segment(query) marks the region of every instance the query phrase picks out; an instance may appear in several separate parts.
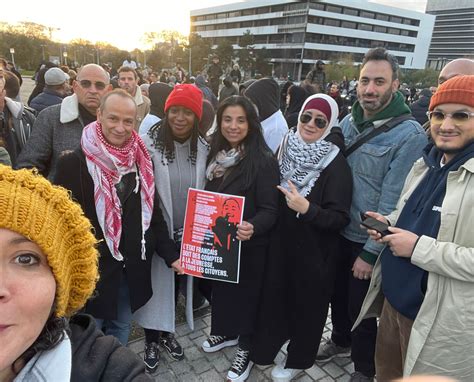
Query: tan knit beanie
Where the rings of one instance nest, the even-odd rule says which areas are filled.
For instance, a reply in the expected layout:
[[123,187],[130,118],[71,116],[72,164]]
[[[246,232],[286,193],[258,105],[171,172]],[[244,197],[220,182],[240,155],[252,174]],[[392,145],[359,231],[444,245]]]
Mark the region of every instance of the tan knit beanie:
[[55,301],[56,307],[55,313],[57,317],[69,316],[84,306],[94,290],[98,277],[98,253],[96,249],[97,242],[92,232],[92,225],[84,215],[80,206],[72,200],[66,189],[52,185],[49,181],[29,170],[13,170],[8,166],[0,165],[0,228],[8,229],[24,236],[37,244],[41,249],[46,257],[57,284]]
[[474,75],[463,75],[453,77],[439,86],[435,94],[431,98],[429,109],[431,111],[437,106],[443,104],[453,103],[465,105],[472,107],[474,107]]

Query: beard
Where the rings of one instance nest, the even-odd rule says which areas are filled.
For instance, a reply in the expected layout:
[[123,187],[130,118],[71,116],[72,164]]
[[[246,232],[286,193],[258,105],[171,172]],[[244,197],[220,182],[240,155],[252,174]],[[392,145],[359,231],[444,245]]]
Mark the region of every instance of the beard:
[[358,94],[358,99],[361,106],[364,110],[374,114],[379,111],[383,109],[390,100],[392,96],[392,89],[390,88],[384,93],[383,93],[376,98],[372,100],[368,101],[363,99],[363,96],[374,96],[374,93],[368,93]]

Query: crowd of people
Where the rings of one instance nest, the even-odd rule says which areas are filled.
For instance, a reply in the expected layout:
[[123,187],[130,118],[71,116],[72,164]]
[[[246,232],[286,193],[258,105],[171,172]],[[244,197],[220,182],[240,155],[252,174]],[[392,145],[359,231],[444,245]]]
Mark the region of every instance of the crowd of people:
[[[158,367],[162,350],[181,363],[186,353],[174,334],[179,293],[184,296],[187,323],[193,331],[195,307],[211,304],[211,334],[202,344],[202,352],[211,353],[236,345],[234,358],[226,376],[228,382],[246,381],[254,365],[272,365],[282,346],[287,346],[287,358],[273,367],[270,377],[276,382],[292,381],[303,371],[338,357],[352,357],[354,368],[350,382],[388,381],[414,375],[446,376],[462,381],[474,381],[474,294],[474,244],[472,230],[474,203],[474,61],[460,58],[447,64],[440,73],[438,89],[420,92],[420,98],[410,105],[400,87],[397,59],[381,47],[366,52],[358,79],[326,84],[323,61],[319,61],[301,84],[279,84],[272,77],[243,81],[238,65],[226,76],[216,56],[207,71],[191,78],[179,67],[172,82],[150,70],[143,85],[135,62],[128,56],[114,75],[108,67],[88,63],[76,71],[46,65],[37,72],[37,85],[26,106],[19,99],[20,78],[0,61],[0,381],[86,381],[149,380]],[[180,262],[180,250],[189,188],[246,197],[242,221],[237,225],[236,240],[241,242],[239,283],[230,283],[186,276]],[[145,345],[143,361],[126,348],[133,320],[145,330]],[[329,308],[333,330],[329,338],[322,338]],[[340,101],[342,93],[355,92],[355,102]]]

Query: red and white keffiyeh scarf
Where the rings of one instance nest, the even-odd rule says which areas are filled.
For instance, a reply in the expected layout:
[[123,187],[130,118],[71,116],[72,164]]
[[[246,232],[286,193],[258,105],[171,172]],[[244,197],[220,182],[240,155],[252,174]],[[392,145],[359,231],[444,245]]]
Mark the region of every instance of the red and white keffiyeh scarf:
[[94,183],[94,199],[98,220],[103,232],[106,243],[113,257],[119,261],[123,261],[123,257],[119,250],[120,241],[122,230],[122,221],[121,204],[115,186],[120,181],[122,176],[131,172],[137,172],[135,194],[141,186],[142,229],[141,252],[142,259],[145,259],[145,243],[144,234],[150,225],[153,209],[155,186],[151,159],[144,143],[135,131],[123,147],[118,148],[107,143],[102,133],[101,123],[95,121],[84,128],[81,140],[81,146],[86,158],[87,167]]

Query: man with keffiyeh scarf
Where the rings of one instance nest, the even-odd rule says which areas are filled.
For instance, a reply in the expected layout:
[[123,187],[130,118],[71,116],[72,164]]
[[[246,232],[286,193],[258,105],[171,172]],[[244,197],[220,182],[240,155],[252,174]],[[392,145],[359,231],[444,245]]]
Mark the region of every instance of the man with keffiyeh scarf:
[[63,156],[59,161],[54,182],[71,190],[73,196],[80,204],[95,228],[96,237],[100,240],[99,251],[101,255],[99,262],[100,279],[96,288],[97,296],[87,304],[85,311],[95,317],[99,327],[106,333],[115,335],[125,346],[128,340],[132,313],[145,304],[151,296],[151,259],[155,251],[165,259],[166,263],[180,273],[179,255],[173,242],[169,239],[167,227],[156,199],[152,163],[145,145],[134,130],[136,119],[136,105],[132,97],[122,90],[115,90],[104,97],[98,110],[97,121],[86,126],[83,131],[80,149]]

